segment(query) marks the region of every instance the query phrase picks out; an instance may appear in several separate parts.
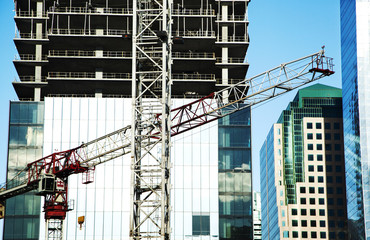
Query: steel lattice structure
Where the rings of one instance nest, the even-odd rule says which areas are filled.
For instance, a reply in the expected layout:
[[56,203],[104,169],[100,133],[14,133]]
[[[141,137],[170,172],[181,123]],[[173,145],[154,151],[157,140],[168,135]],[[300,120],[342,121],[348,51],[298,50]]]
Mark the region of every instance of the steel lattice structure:
[[[136,49],[140,49],[137,58],[135,68],[136,77],[133,81],[133,111],[132,125],[128,126],[72,149],[55,153],[31,163],[13,179],[5,184],[6,190],[0,191],[0,203],[11,197],[36,189],[45,174],[51,175],[62,184],[61,188],[44,194],[45,198],[44,208],[50,218],[50,230],[47,234],[51,237],[61,236],[63,222],[66,212],[70,210],[67,194],[69,175],[80,173],[87,174],[98,165],[131,152],[132,166],[132,201],[131,205],[132,209],[130,232],[132,239],[156,238],[168,239],[170,235],[169,217],[170,207],[169,195],[170,191],[170,137],[181,133],[267,100],[334,73],[332,59],[325,57],[324,50],[284,64],[234,85],[210,94],[203,98],[175,109],[170,110],[170,67],[168,58],[157,59],[158,75],[156,79],[146,77],[152,75],[140,70],[142,64],[149,60],[155,65],[153,61],[145,53],[148,45],[161,43],[163,56],[170,48],[169,38],[158,37],[158,32],[153,31],[153,35],[148,37],[149,33],[138,37]],[[155,19],[160,19],[162,13],[158,10],[153,11],[159,14]],[[155,87],[156,83],[161,86],[161,91],[157,92]],[[162,150],[159,157],[155,151]],[[59,195],[63,201],[57,201]],[[151,98],[146,97],[151,94]]]

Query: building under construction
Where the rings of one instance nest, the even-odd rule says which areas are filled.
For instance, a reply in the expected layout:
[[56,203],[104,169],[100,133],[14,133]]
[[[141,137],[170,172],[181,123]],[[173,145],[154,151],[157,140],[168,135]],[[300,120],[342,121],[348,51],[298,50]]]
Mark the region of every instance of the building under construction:
[[[151,42],[151,49],[147,48],[145,53],[132,54],[134,4],[132,0],[15,0],[15,20],[17,31],[14,41],[19,54],[13,62],[19,76],[13,85],[20,101],[11,101],[10,106],[8,168],[8,179],[28,163],[54,152],[72,148],[130,124],[132,110],[131,99],[133,62],[139,66],[148,78],[156,78],[157,74],[151,63],[140,59],[143,54],[153,59],[161,57],[157,48],[169,35],[159,26],[154,30],[158,44]],[[231,116],[173,138],[172,152],[171,229],[171,239],[252,239],[252,217],[250,112],[249,108]],[[193,98],[205,96],[214,91],[244,79],[248,68],[245,56],[249,44],[247,8],[249,0],[175,0],[168,16],[172,18],[171,33],[172,48],[170,52],[173,106],[179,106],[189,102]],[[69,197],[71,210],[68,214],[63,226],[65,239],[129,239],[130,187],[130,158],[125,156],[96,167],[93,184],[82,185],[82,175],[71,176],[69,180]],[[45,229],[44,218],[39,197],[30,193],[7,200],[3,239],[38,239],[49,233]],[[143,8],[150,8],[153,1],[139,1]],[[78,216],[85,216],[85,222],[80,231]],[[154,84],[149,87],[154,93],[162,87]],[[146,22],[138,22],[144,26]]]

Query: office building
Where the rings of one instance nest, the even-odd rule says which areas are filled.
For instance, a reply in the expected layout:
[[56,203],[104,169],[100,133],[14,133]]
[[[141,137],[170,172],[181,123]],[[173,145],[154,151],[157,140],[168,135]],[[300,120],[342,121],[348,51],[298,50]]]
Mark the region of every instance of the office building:
[[262,208],[262,239],[347,239],[345,179],[342,118],[342,105],[341,90],[320,84],[312,86],[299,90],[295,98],[282,113],[277,122],[272,127],[260,151],[261,190]]
[[[14,41],[18,52],[14,64],[19,76],[13,85],[20,100],[10,102],[9,152],[8,157],[8,180],[27,163],[53,152],[72,148],[129,124],[131,111],[131,82],[133,1],[103,0],[59,0],[53,1],[37,0],[33,1],[15,0],[15,20],[17,31]],[[172,199],[173,208],[171,221],[173,239],[252,239],[252,208],[250,134],[250,108],[219,121],[174,138],[173,150]],[[206,0],[183,1],[175,0],[173,4],[172,17],[172,34],[178,41],[173,45],[172,54],[173,106],[178,106],[245,78],[248,67],[245,56],[249,43],[247,9],[249,0]],[[124,157],[97,167],[94,184],[81,185],[81,176],[72,176],[69,180],[69,198],[75,200],[74,210],[69,213],[65,221],[65,239],[127,239],[129,228],[129,160]],[[40,207],[40,198],[31,194],[7,200],[4,227],[4,239],[38,239],[44,237],[45,228]],[[77,223],[77,216],[85,216],[86,222],[80,231]]]
[[370,80],[370,28],[369,24],[370,18],[370,2],[357,0],[340,0],[341,26],[342,77],[343,95],[343,119],[346,171],[347,193],[348,221],[349,229],[352,239],[370,239],[370,176],[369,172],[370,160],[369,144],[367,139],[370,133],[369,116],[369,97],[370,87],[368,83]]
[[261,228],[261,196],[260,192],[255,192],[254,190],[253,195],[253,240],[262,239]]

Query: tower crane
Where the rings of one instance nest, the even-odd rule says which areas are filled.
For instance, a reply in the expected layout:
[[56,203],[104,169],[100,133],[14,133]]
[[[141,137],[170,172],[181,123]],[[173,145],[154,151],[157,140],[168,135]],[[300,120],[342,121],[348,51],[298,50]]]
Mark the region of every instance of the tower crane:
[[[133,118],[133,124],[69,150],[54,153],[29,164],[12,179],[7,182],[0,191],[0,212],[3,208],[6,199],[34,190],[44,197],[44,211],[48,230],[47,239],[63,239],[63,223],[67,212],[71,210],[68,201],[68,176],[81,173],[86,176],[84,184],[91,182],[89,176],[96,166],[121,156],[131,153],[131,208],[130,239],[156,238],[165,239],[170,239],[170,189],[169,182],[171,165],[168,158],[170,150],[170,137],[187,131],[285,93],[304,85],[334,73],[332,58],[326,57],[323,50],[318,52],[281,65],[231,86],[225,87],[202,98],[177,108],[170,109],[170,99],[162,100],[162,104],[150,102],[140,105],[145,100],[143,92],[152,90],[146,84],[144,73],[136,70],[141,87],[133,86],[133,90],[140,87],[140,91],[133,91]],[[166,148],[161,148],[162,156],[157,158],[152,151],[154,146],[165,142]],[[156,78],[168,81],[168,69],[162,71],[163,76]],[[162,85],[162,94],[170,98],[169,89]],[[142,160],[149,155],[155,160]],[[148,224],[153,227],[147,229]],[[4,215],[3,211],[0,216]]]

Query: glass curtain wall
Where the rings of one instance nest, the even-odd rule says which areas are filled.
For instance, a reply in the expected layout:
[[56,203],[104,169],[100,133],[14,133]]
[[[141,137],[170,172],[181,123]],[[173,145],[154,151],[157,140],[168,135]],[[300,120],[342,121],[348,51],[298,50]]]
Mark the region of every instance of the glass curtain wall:
[[219,132],[218,136],[219,148],[219,171],[218,175],[219,181],[219,233],[220,239],[252,239],[253,232],[252,207],[251,172],[251,137],[250,114],[250,108],[246,109],[223,118],[219,120]]
[[369,9],[370,5],[370,1],[340,0],[341,22],[341,37],[342,71],[343,99],[343,122],[345,154],[347,197],[348,221],[349,233],[359,239],[366,239],[370,237],[370,195],[369,172],[369,153],[368,149],[367,136],[370,131],[366,123],[369,118],[368,105],[369,99],[367,99],[370,91],[367,83],[370,75],[369,48],[370,43],[369,41],[370,29],[369,25],[370,17]]
[[[43,141],[44,102],[10,102],[10,109],[9,133],[8,152],[8,167],[7,178],[8,180],[14,177],[16,173],[24,168],[26,164],[34,161],[42,157]],[[3,239],[10,239],[14,240],[19,239],[39,239],[40,209],[40,196],[35,196],[32,192],[12,198],[6,201],[6,217],[4,223],[4,234]]]
[[278,210],[276,197],[275,174],[275,168],[274,145],[274,125],[270,131],[260,151],[260,166],[261,200],[261,206],[269,206],[267,207],[262,207],[261,211],[262,219],[262,239],[278,239],[280,236],[280,230],[278,222]]

